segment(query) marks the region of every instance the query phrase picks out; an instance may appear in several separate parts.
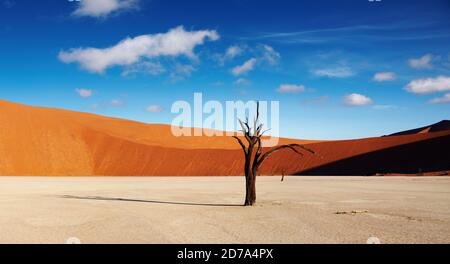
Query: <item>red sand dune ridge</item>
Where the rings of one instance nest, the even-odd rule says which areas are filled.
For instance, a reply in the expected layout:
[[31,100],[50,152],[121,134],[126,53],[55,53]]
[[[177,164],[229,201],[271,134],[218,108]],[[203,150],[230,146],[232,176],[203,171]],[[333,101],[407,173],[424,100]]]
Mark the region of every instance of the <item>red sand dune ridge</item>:
[[[27,106],[0,100],[0,175],[61,176],[199,176],[216,175],[242,175],[243,159],[238,145],[231,137],[173,137],[168,125],[152,125],[119,119],[58,109]],[[268,175],[297,173],[363,154],[438,138],[448,138],[450,134],[448,130],[439,132],[343,141],[332,141],[328,142],[316,141],[281,139],[281,144],[292,143],[306,144],[317,152],[317,155],[306,154],[303,158],[296,154],[286,151],[273,156],[262,168],[262,174]]]
[[[0,175],[157,175],[160,171],[162,176],[172,171],[176,176],[191,171],[176,165],[172,165],[161,158],[164,153],[171,158],[166,161],[175,162],[189,159],[195,149],[239,150],[239,146],[231,137],[176,137],[172,135],[170,125],[152,125],[126,120],[58,109],[35,107],[0,100]],[[281,143],[292,142],[304,144],[312,143],[318,141],[280,139]],[[176,167],[168,170],[163,167]],[[196,175],[195,168],[191,174]],[[187,153],[180,155],[172,153]],[[159,166],[152,167],[155,163]]]

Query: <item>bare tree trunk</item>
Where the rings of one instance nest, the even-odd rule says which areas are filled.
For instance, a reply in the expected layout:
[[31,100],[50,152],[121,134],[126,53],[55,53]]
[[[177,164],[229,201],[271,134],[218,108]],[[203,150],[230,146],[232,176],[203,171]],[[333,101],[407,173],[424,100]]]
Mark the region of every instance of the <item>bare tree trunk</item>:
[[[233,136],[241,146],[244,154],[245,162],[245,166],[244,170],[246,181],[246,191],[245,206],[251,206],[255,204],[256,200],[256,177],[257,177],[259,168],[266,159],[273,154],[283,149],[290,149],[299,154],[304,155],[293,147],[297,147],[314,154],[313,151],[301,145],[297,144],[284,145],[275,147],[263,154],[263,147],[261,139],[266,131],[262,131],[264,125],[259,123],[259,101],[257,104],[257,113],[254,121],[253,130],[247,119],[246,122],[239,120],[242,129],[241,131],[247,142],[247,146],[238,136]],[[284,171],[282,180],[284,180]]]
[[246,195],[245,206],[251,206],[255,204],[256,200],[256,174],[255,176],[251,170],[247,172],[246,179]]

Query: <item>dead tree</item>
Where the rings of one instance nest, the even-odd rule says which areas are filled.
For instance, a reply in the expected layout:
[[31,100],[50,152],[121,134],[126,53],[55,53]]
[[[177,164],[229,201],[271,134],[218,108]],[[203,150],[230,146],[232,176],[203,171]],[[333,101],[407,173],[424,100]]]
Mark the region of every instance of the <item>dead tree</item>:
[[315,152],[299,144],[293,144],[277,146],[263,153],[262,137],[267,130],[263,131],[263,124],[260,123],[259,102],[257,104],[257,112],[252,128],[247,117],[246,122],[239,120],[242,129],[241,131],[247,143],[246,145],[239,136],[234,136],[242,148],[245,159],[244,172],[246,180],[246,191],[245,206],[251,206],[255,204],[256,200],[256,179],[259,169],[265,160],[267,160],[270,156],[279,151],[285,149],[289,149],[302,156],[304,155],[297,148],[301,149],[313,154]]

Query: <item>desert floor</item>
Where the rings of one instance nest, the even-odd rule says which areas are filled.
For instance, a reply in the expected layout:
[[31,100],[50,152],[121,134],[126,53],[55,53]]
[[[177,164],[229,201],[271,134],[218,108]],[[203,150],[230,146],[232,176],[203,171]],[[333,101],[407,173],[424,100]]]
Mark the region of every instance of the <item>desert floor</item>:
[[[283,183],[279,177],[259,177],[258,182],[258,204],[251,208],[242,207],[244,187],[243,177],[169,178],[58,178],[34,177],[0,177],[0,243],[66,243],[68,238],[76,237],[83,243],[365,243],[369,237],[378,237],[382,243],[450,243],[450,178],[360,177],[287,177]],[[348,212],[351,214],[335,214],[338,212]]]

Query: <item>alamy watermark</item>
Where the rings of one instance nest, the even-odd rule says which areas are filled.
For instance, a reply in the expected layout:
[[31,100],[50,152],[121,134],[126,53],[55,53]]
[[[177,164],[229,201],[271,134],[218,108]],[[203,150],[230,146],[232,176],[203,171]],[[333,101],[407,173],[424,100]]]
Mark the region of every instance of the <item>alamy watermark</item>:
[[82,244],[81,240],[79,238],[75,237],[70,237],[66,240],[66,244]]
[[[203,93],[195,93],[193,97],[193,102],[183,101],[178,101],[174,102],[171,108],[171,113],[177,115],[172,121],[172,134],[177,137],[186,136],[239,136],[238,131],[242,128],[238,120],[249,120],[250,122],[255,118],[257,109],[257,101],[227,101],[223,102],[212,100],[203,102]],[[268,130],[262,142],[265,147],[272,147],[278,145],[280,130],[280,106],[279,101],[259,101],[259,116],[260,124],[264,125],[264,128]]]
[[370,244],[381,244],[381,240],[377,237],[371,236],[373,237],[368,238],[367,242],[365,243]]

